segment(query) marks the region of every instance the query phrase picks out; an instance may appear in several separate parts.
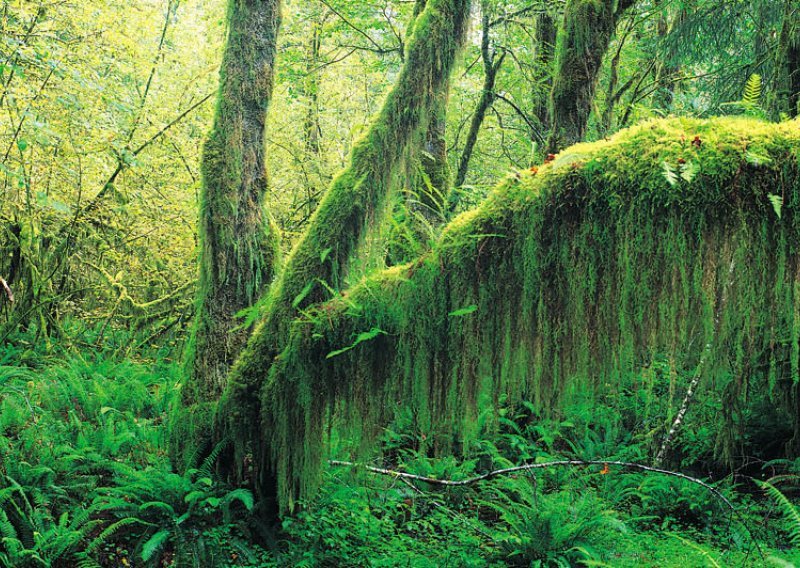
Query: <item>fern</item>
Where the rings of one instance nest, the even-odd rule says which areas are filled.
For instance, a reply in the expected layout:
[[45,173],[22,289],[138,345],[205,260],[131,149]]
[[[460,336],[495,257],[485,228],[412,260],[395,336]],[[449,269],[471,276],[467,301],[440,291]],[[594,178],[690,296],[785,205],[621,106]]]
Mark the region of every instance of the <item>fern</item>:
[[136,524],[149,525],[151,524],[135,517],[128,517],[115,522],[107,527],[96,537],[92,540],[86,548],[87,554],[92,552],[104,544],[121,529],[127,526]]
[[162,529],[154,534],[143,544],[141,552],[141,557],[144,562],[148,562],[161,547],[169,540],[171,533],[172,532],[166,529]]
[[762,95],[762,79],[761,75],[753,73],[748,79],[745,85],[741,103],[746,107],[755,108],[759,107]]
[[780,511],[786,520],[787,524],[787,529],[792,545],[796,547],[800,547],[800,512],[783,493],[770,483],[766,482],[757,481],[758,485],[776,502]]

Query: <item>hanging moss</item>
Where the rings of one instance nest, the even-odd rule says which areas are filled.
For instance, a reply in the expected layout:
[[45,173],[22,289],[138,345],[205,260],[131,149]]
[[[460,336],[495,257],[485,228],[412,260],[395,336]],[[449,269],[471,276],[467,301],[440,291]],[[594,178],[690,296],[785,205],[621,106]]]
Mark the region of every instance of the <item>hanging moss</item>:
[[[800,261],[797,254],[800,230],[800,121],[777,125],[731,118],[707,121],[680,119],[647,122],[603,142],[574,146],[537,171],[509,178],[479,208],[454,219],[433,251],[416,262],[377,273],[342,294],[294,319],[285,348],[272,364],[261,367],[270,374],[260,390],[262,445],[255,458],[271,465],[280,502],[285,509],[314,491],[326,456],[326,434],[333,423],[368,452],[377,433],[400,408],[410,408],[434,450],[452,452],[454,435],[468,439],[477,409],[506,398],[532,400],[544,415],[554,415],[578,396],[614,394],[628,374],[658,357],[667,357],[685,371],[701,365],[703,386],[724,397],[724,415],[735,412],[754,388],[764,391],[798,420],[798,332],[800,328]],[[719,458],[728,459],[737,434],[723,430],[718,445]],[[246,365],[254,365],[257,354],[248,349]]]
[[430,0],[416,21],[409,42],[404,66],[395,85],[366,135],[354,146],[349,166],[336,177],[311,219],[307,230],[290,254],[264,305],[265,314],[246,349],[230,376],[230,384],[218,411],[220,436],[228,436],[238,444],[237,463],[242,465],[246,448],[265,448],[259,417],[258,394],[274,359],[286,344],[292,323],[303,310],[331,297],[331,290],[340,290],[347,274],[348,264],[369,228],[379,222],[392,183],[398,174],[408,147],[428,124],[428,116],[435,105],[436,97],[449,77],[459,49],[465,37],[469,14],[469,0]]

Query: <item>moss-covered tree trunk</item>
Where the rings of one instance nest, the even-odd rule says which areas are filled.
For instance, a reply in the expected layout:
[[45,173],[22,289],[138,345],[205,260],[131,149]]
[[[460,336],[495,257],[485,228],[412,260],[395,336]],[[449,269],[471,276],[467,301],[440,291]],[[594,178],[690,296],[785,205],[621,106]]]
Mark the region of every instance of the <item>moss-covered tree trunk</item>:
[[[553,65],[558,30],[556,20],[552,14],[545,10],[535,16],[534,45],[535,54],[534,69],[536,80],[532,95],[534,107],[534,114],[537,120],[542,138],[546,139],[550,126],[549,96],[552,89]],[[540,153],[545,148],[539,148]]]
[[634,0],[568,0],[565,10],[562,27],[558,35],[555,70],[550,102],[552,125],[552,130],[548,145],[548,151],[553,153],[584,139],[594,98],[598,76],[605,55],[619,19],[625,10],[633,4]]
[[380,220],[391,184],[398,174],[408,147],[427,126],[427,119],[435,105],[436,96],[449,76],[466,34],[470,9],[470,0],[429,0],[423,12],[415,22],[403,68],[381,111],[364,137],[354,147],[348,167],[334,180],[313,216],[306,231],[288,257],[285,266],[270,292],[264,316],[232,372],[227,390],[218,410],[219,435],[229,437],[236,445],[236,473],[242,474],[246,453],[252,450],[256,485],[264,496],[275,496],[274,455],[268,445],[270,416],[261,410],[260,399],[271,399],[271,389],[281,387],[268,379],[271,367],[284,349],[297,316],[312,305],[328,299],[345,284],[349,265],[368,228]]
[[[346,449],[364,454],[397,413],[409,411],[433,452],[452,453],[454,435],[469,442],[471,430],[491,406],[529,400],[542,415],[556,417],[564,408],[593,399],[629,406],[620,393],[634,387],[651,400],[661,387],[638,378],[655,361],[669,359],[679,374],[700,373],[701,385],[721,406],[715,453],[719,463],[728,463],[750,433],[743,428],[747,405],[768,401],[777,408],[781,428],[800,424],[797,398],[800,322],[800,220],[799,121],[778,124],[728,118],[709,121],[682,119],[650,121],[599,143],[585,144],[537,169],[511,177],[477,208],[452,221],[430,253],[410,264],[374,274],[294,322],[286,347],[270,367],[268,387],[262,391],[262,427],[284,505],[312,494],[326,462],[329,426],[336,424],[338,441],[359,441]],[[696,177],[667,180],[663,164],[696,163],[701,169]],[[743,148],[757,149],[770,161],[753,164]],[[783,195],[782,216],[777,216],[768,196]]]
[[273,87],[277,36],[280,23],[281,0],[228,0],[228,35],[221,68],[217,107],[213,127],[203,150],[200,225],[201,258],[197,311],[187,362],[187,384],[184,388],[184,402],[189,404],[216,400],[224,389],[229,369],[244,346],[249,333],[236,318],[237,313],[254,304],[273,277],[277,251],[277,233],[264,209],[263,200],[267,184],[265,161],[265,124]]
[[[420,140],[409,147],[407,182],[409,191],[406,203],[411,216],[411,229],[418,245],[425,246],[430,237],[430,230],[440,226],[445,220],[444,214],[452,180],[447,151],[447,112],[450,90],[449,76],[433,95],[433,105],[426,118],[427,128],[420,135]],[[416,20],[424,10],[428,0],[417,0],[408,36],[412,34]]]
[[301,10],[307,29],[305,52],[305,76],[300,86],[303,99],[306,107],[303,120],[304,163],[303,167],[306,193],[304,206],[307,218],[311,216],[318,203],[320,193],[324,186],[322,175],[323,168],[322,159],[322,128],[320,120],[321,53],[325,15],[317,3],[311,2]]
[[780,112],[785,113],[792,118],[800,114],[800,6],[794,1],[787,1],[783,24],[779,38],[778,51],[778,99]]

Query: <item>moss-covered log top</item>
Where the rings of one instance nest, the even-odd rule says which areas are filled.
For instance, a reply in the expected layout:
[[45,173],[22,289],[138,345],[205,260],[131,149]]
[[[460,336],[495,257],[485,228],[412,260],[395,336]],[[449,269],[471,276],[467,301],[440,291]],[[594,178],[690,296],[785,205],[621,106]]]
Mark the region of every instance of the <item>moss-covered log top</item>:
[[[275,467],[280,500],[285,507],[314,490],[324,458],[327,429],[333,421],[364,440],[364,448],[398,407],[411,405],[419,427],[435,447],[450,451],[454,433],[465,437],[475,409],[505,396],[531,399],[544,411],[554,412],[575,394],[613,392],[622,376],[664,354],[684,368],[702,367],[704,388],[717,389],[732,401],[760,388],[797,417],[799,286],[800,121],[776,124],[729,118],[708,121],[676,119],[647,122],[604,141],[571,147],[546,166],[508,178],[481,206],[450,223],[434,250],[416,262],[376,274],[334,300],[321,305],[294,323],[289,343],[276,361],[262,361],[269,374],[262,390],[262,456]],[[251,350],[246,355],[254,365],[260,354]]]

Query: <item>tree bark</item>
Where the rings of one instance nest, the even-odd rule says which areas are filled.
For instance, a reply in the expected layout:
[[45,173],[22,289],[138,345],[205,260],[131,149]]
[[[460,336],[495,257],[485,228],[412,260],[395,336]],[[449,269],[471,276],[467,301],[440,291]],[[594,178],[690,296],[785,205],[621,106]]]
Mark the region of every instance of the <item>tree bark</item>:
[[550,101],[551,116],[553,129],[548,144],[548,152],[553,153],[584,139],[595,93],[598,76],[604,56],[616,29],[617,22],[626,9],[632,5],[634,0],[568,0],[565,10],[562,29],[559,35],[556,53],[556,67]]
[[228,34],[220,75],[220,84],[214,123],[203,150],[200,225],[201,256],[197,311],[187,362],[188,379],[183,398],[185,403],[215,401],[224,389],[229,369],[245,344],[250,331],[239,325],[235,314],[254,304],[273,277],[277,252],[277,231],[263,207],[263,200],[267,185],[265,162],[265,124],[273,89],[276,46],[281,17],[281,0],[228,0]]
[[[557,28],[556,21],[552,14],[544,11],[536,16],[535,25],[535,65],[539,70],[536,76],[537,80],[533,94],[535,113],[542,136],[546,137],[545,133],[549,131],[551,124],[550,111],[548,102],[549,94],[552,90],[553,66],[557,36]],[[545,149],[541,147],[540,152]]]
[[320,193],[324,186],[322,178],[322,129],[320,121],[320,56],[322,45],[322,33],[325,18],[317,4],[311,3],[304,8],[304,15],[309,29],[305,49],[305,76],[301,85],[302,94],[306,106],[303,123],[304,160],[305,186],[306,194],[305,198],[306,218],[310,218],[318,204]]
[[795,118],[800,112],[800,9],[794,1],[787,1],[785,14],[778,45],[778,91],[779,111]]

